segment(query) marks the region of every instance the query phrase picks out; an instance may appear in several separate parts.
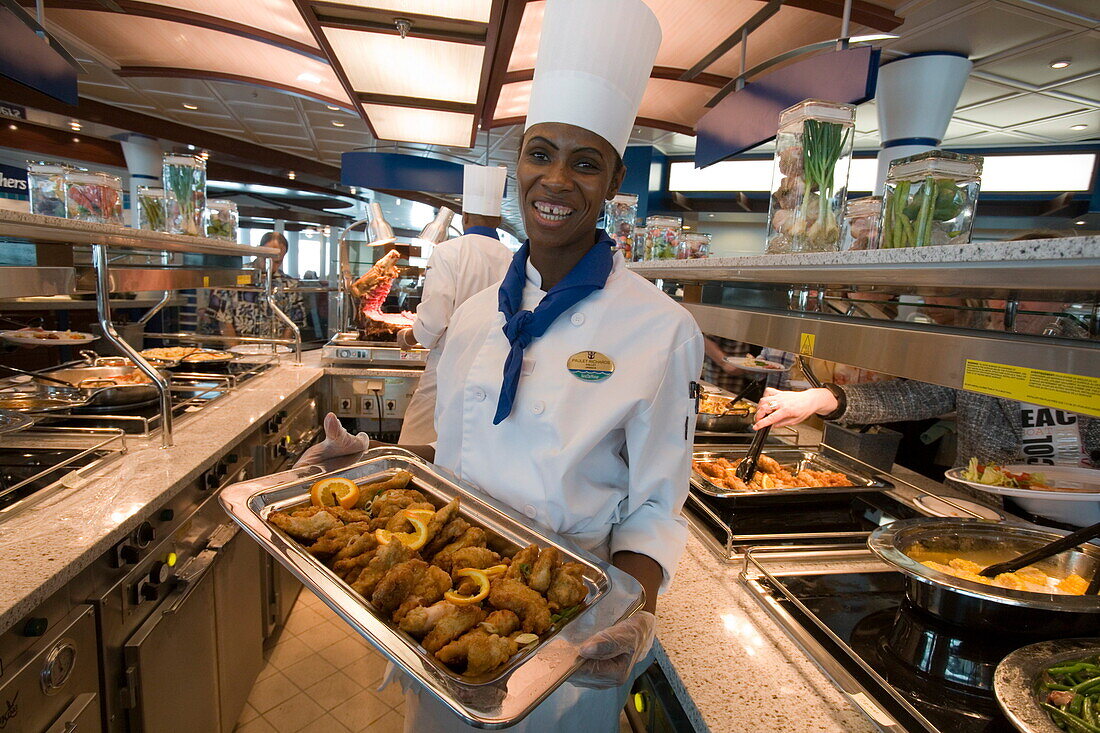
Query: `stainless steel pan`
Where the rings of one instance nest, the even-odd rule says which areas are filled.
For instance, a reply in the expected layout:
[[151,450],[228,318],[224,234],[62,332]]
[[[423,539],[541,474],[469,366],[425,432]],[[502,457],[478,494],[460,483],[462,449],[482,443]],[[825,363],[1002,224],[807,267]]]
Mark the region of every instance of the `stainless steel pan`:
[[[219,496],[225,510],[263,547],[379,651],[470,725],[482,728],[505,728],[521,720],[583,663],[576,650],[595,633],[633,614],[643,605],[641,586],[630,576],[551,532],[531,525],[530,520],[400,448],[384,448],[365,452],[362,462],[328,474],[314,465],[226,487]],[[374,613],[370,603],[293,540],[265,520],[272,511],[309,502],[309,487],[323,475],[342,476],[363,484],[399,470],[406,470],[413,474],[413,485],[439,505],[461,495],[461,515],[473,525],[483,527],[500,540],[521,547],[532,543],[561,550],[565,560],[582,563],[589,596],[579,614],[487,679],[471,680],[446,668],[411,637]]]
[[120,383],[116,381],[119,377],[144,376],[136,366],[88,366],[62,369],[49,372],[48,377],[68,383],[70,388],[42,379],[34,379],[37,393],[45,397],[67,399],[77,398],[83,406],[122,406],[149,401],[157,398],[159,394],[155,385],[147,381],[138,384]]
[[[969,628],[1002,633],[1069,636],[1095,633],[1100,626],[1100,597],[1050,594],[1002,588],[960,578],[933,570],[910,556],[913,551],[941,552],[990,564],[1012,558],[1064,536],[1069,532],[1030,525],[970,520],[925,517],[898,521],[875,530],[868,540],[868,546],[879,557],[906,575],[906,596],[914,605],[946,621]],[[1075,572],[1087,581],[1100,571],[1100,545],[1088,544],[1036,564],[1036,568],[1060,579]]]
[[[714,484],[704,475],[692,469],[691,485],[702,493],[721,498],[757,499],[823,496],[834,494],[848,494],[861,491],[881,491],[894,486],[880,478],[826,457],[821,452],[796,448],[766,447],[763,454],[772,458],[795,473],[804,469],[836,471],[850,478],[850,485],[841,487],[804,487],[784,489],[736,491]],[[706,461],[722,458],[733,461],[743,458],[747,452],[747,446],[718,447],[708,450],[696,450],[693,454],[693,461]]]

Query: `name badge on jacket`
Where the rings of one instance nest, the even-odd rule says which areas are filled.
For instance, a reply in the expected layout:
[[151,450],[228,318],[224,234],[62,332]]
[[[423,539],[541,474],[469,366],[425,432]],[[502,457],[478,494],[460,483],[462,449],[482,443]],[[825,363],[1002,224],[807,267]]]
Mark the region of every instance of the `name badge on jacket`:
[[583,381],[590,382],[600,382],[609,378],[615,371],[614,362],[604,354],[594,351],[583,351],[570,356],[567,362],[567,368],[574,376]]

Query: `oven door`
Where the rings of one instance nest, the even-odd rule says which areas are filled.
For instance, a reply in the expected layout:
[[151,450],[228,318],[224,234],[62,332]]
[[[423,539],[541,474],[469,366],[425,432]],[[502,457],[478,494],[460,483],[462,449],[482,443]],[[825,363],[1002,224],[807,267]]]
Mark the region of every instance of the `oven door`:
[[216,550],[204,550],[189,561],[179,572],[179,577],[186,580],[173,590],[125,644],[124,650],[127,684],[132,693],[129,730],[133,733],[194,733],[220,730],[220,711],[215,608],[214,575],[210,572],[218,558]]
[[72,731],[97,733],[102,730],[99,698],[98,657],[94,611],[90,605],[80,605],[75,608],[55,630],[51,631],[16,659],[4,672],[9,676],[0,689],[0,729],[5,733],[65,733]]

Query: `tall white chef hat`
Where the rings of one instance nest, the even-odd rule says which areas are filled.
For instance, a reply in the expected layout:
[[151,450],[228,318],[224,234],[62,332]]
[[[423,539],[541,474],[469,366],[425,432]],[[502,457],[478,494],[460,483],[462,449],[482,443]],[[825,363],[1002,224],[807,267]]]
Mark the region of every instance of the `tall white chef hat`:
[[542,122],[568,123],[594,132],[604,138],[622,155],[625,150],[661,41],[661,29],[656,17],[642,0],[548,0],[544,16],[531,96],[525,129]]
[[462,209],[464,213],[491,216],[501,216],[501,203],[505,188],[507,169],[502,166],[485,166],[474,164],[465,164],[463,172],[463,202]]

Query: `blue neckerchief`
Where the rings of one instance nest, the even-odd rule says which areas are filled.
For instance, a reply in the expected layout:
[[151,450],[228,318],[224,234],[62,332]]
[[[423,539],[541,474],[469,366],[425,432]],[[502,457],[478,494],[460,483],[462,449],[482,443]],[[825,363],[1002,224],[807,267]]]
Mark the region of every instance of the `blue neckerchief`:
[[473,225],[465,229],[463,233],[464,235],[471,234],[477,234],[499,240],[499,236],[497,231],[495,228],[477,225]]
[[521,310],[523,293],[527,278],[526,269],[530,246],[528,241],[515,254],[498,292],[499,311],[505,316],[506,321],[503,330],[511,347],[504,366],[502,386],[493,424],[497,425],[509,416],[518,389],[524,349],[535,339],[541,337],[559,316],[595,291],[604,287],[613,267],[614,258],[611,238],[602,230],[597,230],[597,241],[564,278],[548,291],[534,311]]

